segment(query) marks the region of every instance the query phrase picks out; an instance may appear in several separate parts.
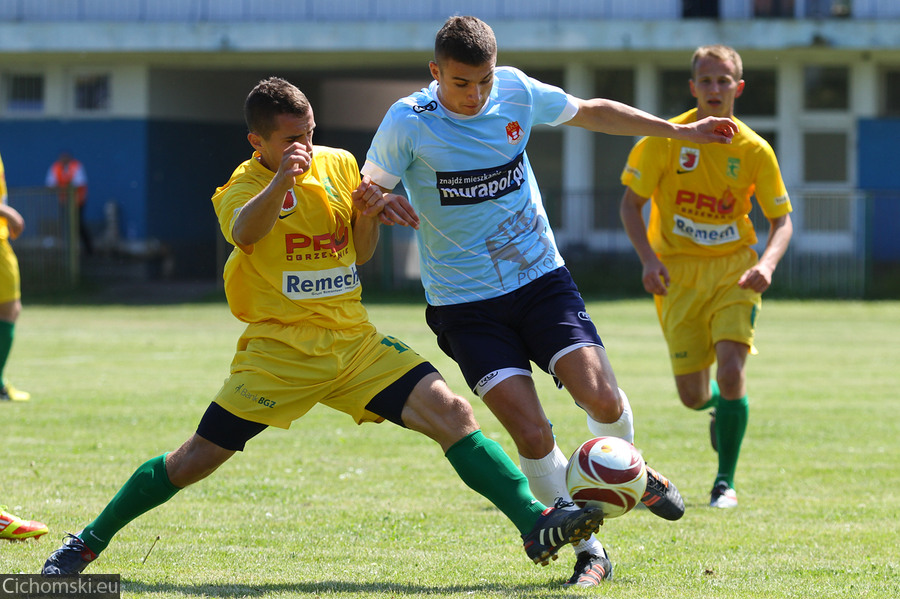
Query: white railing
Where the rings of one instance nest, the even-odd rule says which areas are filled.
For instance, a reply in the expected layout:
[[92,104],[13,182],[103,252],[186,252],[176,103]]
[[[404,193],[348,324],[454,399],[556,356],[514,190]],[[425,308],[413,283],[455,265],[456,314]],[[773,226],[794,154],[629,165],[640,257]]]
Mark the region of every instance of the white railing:
[[[474,14],[486,20],[569,20],[597,19],[650,20],[675,20],[683,18],[683,0],[559,0],[555,2],[544,0],[219,0],[0,0],[0,22],[245,22],[280,21],[319,22],[348,21],[441,21],[451,14]],[[719,0],[719,17],[723,19],[747,19],[759,16],[806,19],[836,18],[875,19],[900,18],[900,3],[896,0]]]

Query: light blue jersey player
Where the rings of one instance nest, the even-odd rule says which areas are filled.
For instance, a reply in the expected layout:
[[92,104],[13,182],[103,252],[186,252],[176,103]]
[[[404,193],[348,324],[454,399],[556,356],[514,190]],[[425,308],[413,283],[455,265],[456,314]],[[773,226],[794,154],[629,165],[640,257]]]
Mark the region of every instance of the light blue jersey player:
[[[362,171],[364,177],[389,192],[402,180],[410,200],[386,206],[380,217],[383,223],[417,225],[422,276],[428,302],[426,319],[442,349],[458,363],[467,382],[497,417],[517,444],[521,468],[538,500],[571,499],[565,483],[566,456],[559,448],[533,384],[531,362],[556,377],[586,412],[590,436],[616,436],[632,441],[634,432],[630,406],[618,386],[601,341],[557,247],[525,149],[535,124],[578,126],[592,131],[631,136],[666,136],[698,142],[729,142],[736,128],[729,119],[710,119],[680,126],[620,103],[602,99],[583,100],[528,77],[518,69],[496,66],[497,47],[492,28],[475,17],[450,17],[435,37],[435,59],[429,66],[434,81],[429,87],[393,104],[377,131]],[[612,566],[602,545],[593,537],[576,545],[577,561],[568,585],[593,586],[610,577]],[[670,520],[680,518],[685,508],[679,493],[666,479],[650,468],[644,503],[653,513]]]
[[439,101],[437,80],[424,89],[393,104],[371,146],[362,172],[384,187],[393,188],[401,179],[420,218],[418,247],[422,261],[422,278],[429,305],[457,304],[493,298],[511,292],[564,264],[549,224],[535,177],[525,150],[534,124],[557,125],[571,119],[577,110],[574,100],[559,88],[542,83],[509,66],[496,68],[491,94],[478,113],[470,117],[452,112]]

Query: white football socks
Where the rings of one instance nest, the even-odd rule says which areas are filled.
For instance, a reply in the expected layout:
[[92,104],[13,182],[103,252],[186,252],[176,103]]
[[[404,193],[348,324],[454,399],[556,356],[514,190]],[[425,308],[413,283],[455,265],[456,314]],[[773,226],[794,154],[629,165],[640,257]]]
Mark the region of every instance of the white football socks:
[[[520,467],[528,480],[533,495],[542,503],[550,507],[554,505],[556,498],[561,497],[566,501],[572,501],[566,482],[566,469],[568,462],[567,458],[555,443],[552,451],[541,459],[530,459],[519,455]],[[603,547],[593,534],[589,539],[573,544],[576,553],[587,551],[595,555],[603,555]]]
[[595,437],[608,436],[618,437],[624,439],[630,443],[634,442],[634,431],[632,411],[630,404],[626,395],[620,387],[618,390],[623,404],[623,411],[619,419],[612,423],[602,423],[595,420],[589,415],[587,417],[587,426],[589,430]]

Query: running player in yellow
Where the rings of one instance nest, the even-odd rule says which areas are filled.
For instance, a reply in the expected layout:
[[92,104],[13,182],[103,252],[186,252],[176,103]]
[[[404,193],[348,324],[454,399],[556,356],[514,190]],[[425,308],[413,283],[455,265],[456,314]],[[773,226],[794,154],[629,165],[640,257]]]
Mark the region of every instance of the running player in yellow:
[[21,300],[19,264],[9,241],[18,237],[24,229],[25,223],[19,212],[7,204],[8,197],[4,166],[0,158],[0,402],[9,401],[26,401],[30,399],[30,393],[13,388],[5,378],[5,367],[12,347],[16,322],[22,309]]
[[212,197],[224,237],[235,246],[224,271],[226,295],[233,315],[248,324],[238,343],[230,375],[200,421],[196,432],[178,449],[142,464],[97,518],[77,535],[69,535],[43,566],[43,574],[78,574],[105,549],[116,532],[146,511],[164,503],[183,488],[208,476],[267,426],[287,428],[319,402],[349,415],[358,423],[388,421],[424,434],[441,445],[450,464],[467,485],[494,503],[519,528],[528,557],[545,566],[561,546],[591,536],[603,521],[599,510],[561,505],[547,508],[534,498],[524,477],[497,443],[484,437],[466,400],[451,391],[437,370],[400,341],[375,331],[362,304],[357,265],[371,258],[378,240],[379,219],[385,203],[397,200],[360,177],[356,161],[348,151],[313,145],[314,113],[305,95],[288,81],[273,77],[260,82],[248,95],[244,110],[253,154]]
[[[717,448],[719,464],[710,499],[711,507],[732,508],[737,506],[734,477],[748,418],[748,403],[745,379],[746,358],[753,349],[756,318],[761,306],[761,295],[771,284],[773,274],[792,237],[791,206],[773,149],[767,142],[734,116],[734,101],[744,91],[741,56],[729,47],[715,45],[698,48],[692,58],[691,94],[697,99],[697,107],[671,120],[677,123],[688,123],[710,116],[731,118],[740,126],[730,145],[700,145],[662,138],[644,138],[633,148],[621,178],[626,188],[620,211],[624,227],[641,260],[643,286],[653,295],[668,348],[678,393],[684,406],[696,410],[714,408],[712,429],[713,447]],[[751,248],[758,240],[748,215],[754,195],[770,225],[767,244],[761,257]],[[641,207],[652,198],[649,224],[645,226]],[[717,364],[715,378],[710,381],[710,366]]]
[[[8,195],[3,162],[0,158],[0,403],[11,401],[26,401],[30,399],[30,394],[12,387],[6,380],[3,375],[12,344],[15,323],[21,310],[19,269],[17,259],[9,242],[10,238],[15,239],[24,229],[24,220],[17,210],[7,205]],[[48,532],[47,526],[41,522],[24,520],[7,511],[5,506],[0,505],[0,539],[17,540],[39,537]]]
[[38,538],[48,532],[47,525],[37,521],[32,521],[24,520],[7,511],[6,506],[0,505],[0,539],[5,540],[23,540],[31,538]]

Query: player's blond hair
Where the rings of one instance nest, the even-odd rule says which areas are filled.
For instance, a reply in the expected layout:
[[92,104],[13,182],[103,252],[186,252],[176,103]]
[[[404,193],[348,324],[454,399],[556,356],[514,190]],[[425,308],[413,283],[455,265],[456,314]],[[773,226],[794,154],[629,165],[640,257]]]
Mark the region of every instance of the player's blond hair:
[[250,132],[266,138],[277,129],[277,117],[282,114],[288,114],[304,117],[309,114],[311,106],[305,94],[298,88],[289,82],[279,77],[270,77],[259,82],[247,96],[244,106],[244,114],[247,127]]
[[481,20],[472,16],[453,16],[448,19],[436,35],[434,52],[435,56],[435,62],[439,64],[448,59],[471,66],[480,66],[497,58],[497,47],[495,35],[491,27]]
[[694,52],[691,63],[692,78],[696,72],[697,65],[699,61],[705,58],[713,58],[724,62],[731,61],[734,66],[734,70],[733,74],[736,81],[742,80],[743,72],[742,60],[738,52],[731,47],[719,44],[714,44],[699,47]]

